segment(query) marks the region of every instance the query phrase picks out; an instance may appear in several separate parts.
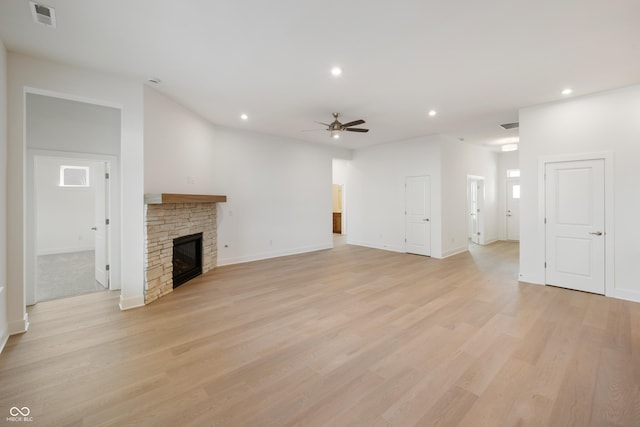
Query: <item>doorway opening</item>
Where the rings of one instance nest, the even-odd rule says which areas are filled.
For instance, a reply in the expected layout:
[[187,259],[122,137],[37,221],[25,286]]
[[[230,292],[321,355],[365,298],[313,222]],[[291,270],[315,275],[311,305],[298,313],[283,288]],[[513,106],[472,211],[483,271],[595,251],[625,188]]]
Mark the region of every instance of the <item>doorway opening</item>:
[[482,245],[486,243],[484,228],[484,209],[485,187],[485,178],[480,176],[467,175],[467,204],[468,220],[467,225],[468,233],[468,240],[470,244],[478,244]]
[[333,222],[332,229],[333,233],[340,235],[342,234],[342,223],[343,201],[343,185],[339,184],[332,184],[332,218]]
[[[122,110],[117,106],[77,98],[73,96],[30,88],[25,91],[25,131],[26,165],[24,246],[25,250],[24,277],[25,302],[28,306],[47,299],[58,298],[97,289],[120,289],[120,226],[119,159],[122,128]],[[48,284],[59,282],[68,290],[48,293],[43,286],[36,287],[39,278],[55,276],[45,268],[52,267],[56,275]],[[75,274],[82,283],[82,288],[74,281]],[[60,257],[51,259],[37,258],[49,255]]]
[[350,164],[349,160],[339,159],[332,159],[332,225],[333,241],[334,247],[341,245],[346,244],[347,224],[347,200],[348,176]]
[[28,192],[32,215],[32,235],[28,238],[32,243],[27,250],[31,254],[27,277],[27,304],[33,304],[43,301],[110,289],[110,179],[111,159],[73,157],[29,152],[31,178],[28,183]]

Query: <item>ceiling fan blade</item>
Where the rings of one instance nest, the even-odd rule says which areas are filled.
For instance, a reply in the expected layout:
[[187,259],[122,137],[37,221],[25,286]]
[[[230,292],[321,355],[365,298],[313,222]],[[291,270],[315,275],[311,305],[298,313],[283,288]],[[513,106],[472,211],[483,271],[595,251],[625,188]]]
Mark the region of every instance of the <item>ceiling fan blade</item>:
[[369,131],[369,129],[355,128],[345,128],[342,130],[354,132],[358,132],[365,133]]
[[331,125],[326,123],[315,121],[313,122],[319,124],[329,127]]
[[365,121],[363,120],[357,120],[355,121],[349,122],[342,125],[343,127],[343,128],[360,125],[365,123]]

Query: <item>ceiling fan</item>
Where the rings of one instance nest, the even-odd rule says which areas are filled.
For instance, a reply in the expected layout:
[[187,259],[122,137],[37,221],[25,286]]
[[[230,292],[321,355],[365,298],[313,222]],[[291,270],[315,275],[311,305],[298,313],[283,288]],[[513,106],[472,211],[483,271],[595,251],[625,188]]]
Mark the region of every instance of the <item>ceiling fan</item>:
[[338,119],[340,113],[332,113],[334,121],[328,124],[321,122],[315,122],[327,126],[326,130],[331,132],[331,136],[336,139],[339,138],[339,132],[345,131],[365,133],[369,131],[369,129],[359,128],[352,127],[364,124],[366,122],[363,120],[357,120],[342,124]]

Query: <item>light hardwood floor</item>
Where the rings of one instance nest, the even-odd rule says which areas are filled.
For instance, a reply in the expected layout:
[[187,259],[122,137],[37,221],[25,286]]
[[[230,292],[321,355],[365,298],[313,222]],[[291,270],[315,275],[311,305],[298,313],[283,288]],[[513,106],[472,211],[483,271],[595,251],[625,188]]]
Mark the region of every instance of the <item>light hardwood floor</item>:
[[30,332],[10,339],[0,358],[0,420],[4,421],[12,406],[31,408],[32,425],[70,426],[137,425],[168,426],[415,426],[640,426],[640,304],[551,287],[517,283],[517,244],[501,242],[443,260],[344,245],[331,250],[220,268],[192,281],[147,307],[124,312],[117,310],[118,294],[107,292],[42,303],[30,309]]

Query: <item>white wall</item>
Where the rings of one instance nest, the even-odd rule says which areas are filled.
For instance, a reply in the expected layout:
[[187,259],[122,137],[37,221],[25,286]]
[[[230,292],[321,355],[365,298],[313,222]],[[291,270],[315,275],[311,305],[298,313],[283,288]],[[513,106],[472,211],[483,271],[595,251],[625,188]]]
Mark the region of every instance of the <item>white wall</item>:
[[467,177],[470,175],[484,177],[484,200],[483,204],[484,228],[484,243],[491,243],[497,239],[497,153],[481,147],[450,138],[443,141],[442,160],[442,253],[445,257],[468,250],[468,222],[469,215],[467,189]]
[[497,155],[489,150],[440,135],[435,135],[379,145],[356,150],[349,171],[349,194],[347,200],[349,234],[348,243],[402,252],[405,251],[404,211],[405,207],[404,192],[405,177],[427,175],[431,177],[431,256],[437,258],[445,257],[467,250],[467,175],[473,175],[485,177],[485,238],[488,243],[497,239],[497,226],[496,222],[497,204],[496,183]]
[[144,159],[145,193],[168,193],[211,194],[212,186],[215,182],[215,175],[213,163],[216,158],[215,144],[216,140],[216,131],[214,125],[150,87],[144,86]]
[[7,258],[7,56],[5,48],[0,39],[0,352],[1,352],[8,338],[9,332],[7,313],[7,266],[6,262]]
[[83,153],[104,154],[118,156],[120,152],[121,124],[121,111],[117,108],[31,93],[26,93],[26,145],[28,149],[36,149]]
[[46,61],[11,52],[8,57],[8,175],[9,179],[8,192],[8,241],[13,249],[8,255],[8,309],[11,334],[26,330],[28,323],[25,307],[24,272],[24,232],[25,220],[24,201],[25,157],[25,92],[34,92],[117,108],[121,110],[120,157],[120,214],[122,225],[118,236],[113,236],[112,243],[121,246],[120,271],[112,271],[112,275],[120,278],[122,288],[120,305],[124,309],[144,304],[143,287],[143,109],[142,86],[139,82],[120,78],[88,70]]
[[610,151],[614,153],[614,209],[613,214],[614,230],[607,229],[607,240],[614,239],[614,297],[640,301],[640,264],[637,259],[640,229],[637,225],[640,208],[640,194],[638,190],[640,175],[640,85],[621,89],[572,99],[562,102],[522,109],[520,113],[520,160],[522,195],[520,202],[521,214],[520,270],[521,280],[533,283],[544,283],[544,225],[539,212],[544,212],[543,200],[539,197],[543,191],[539,186],[539,176],[538,167],[541,157],[548,156],[602,152]]
[[405,235],[404,214],[405,206],[405,177],[430,175],[431,191],[431,252],[433,257],[442,257],[441,229],[442,225],[441,212],[441,136],[429,136],[398,142],[383,144],[355,150],[349,169],[349,185],[346,206],[348,213],[347,223],[348,231],[347,243],[401,252],[405,251],[404,239]]
[[348,158],[350,154],[348,150],[215,126],[165,96],[150,88],[145,88],[145,193],[166,192],[227,195],[227,202],[218,204],[218,266],[332,247],[331,199],[332,169],[332,157]]
[[335,184],[344,185],[348,183],[348,179],[350,164],[350,160],[340,159],[333,159],[332,164],[332,183]]
[[[37,255],[42,255],[94,250],[94,232],[92,228],[95,224],[95,211],[96,197],[95,184],[97,177],[98,165],[94,162],[80,161],[73,159],[66,159],[46,157],[37,157],[35,175],[37,216],[36,220],[37,236]],[[61,165],[72,166],[84,166],[89,167],[90,173],[89,187],[61,187],[59,183],[60,169]]]
[[507,185],[507,180],[506,171],[510,169],[519,169],[519,151],[513,151],[498,153],[498,176],[497,180],[498,186],[498,240],[506,240],[507,236],[506,227],[507,227],[506,216],[506,201],[507,195],[506,191]]

